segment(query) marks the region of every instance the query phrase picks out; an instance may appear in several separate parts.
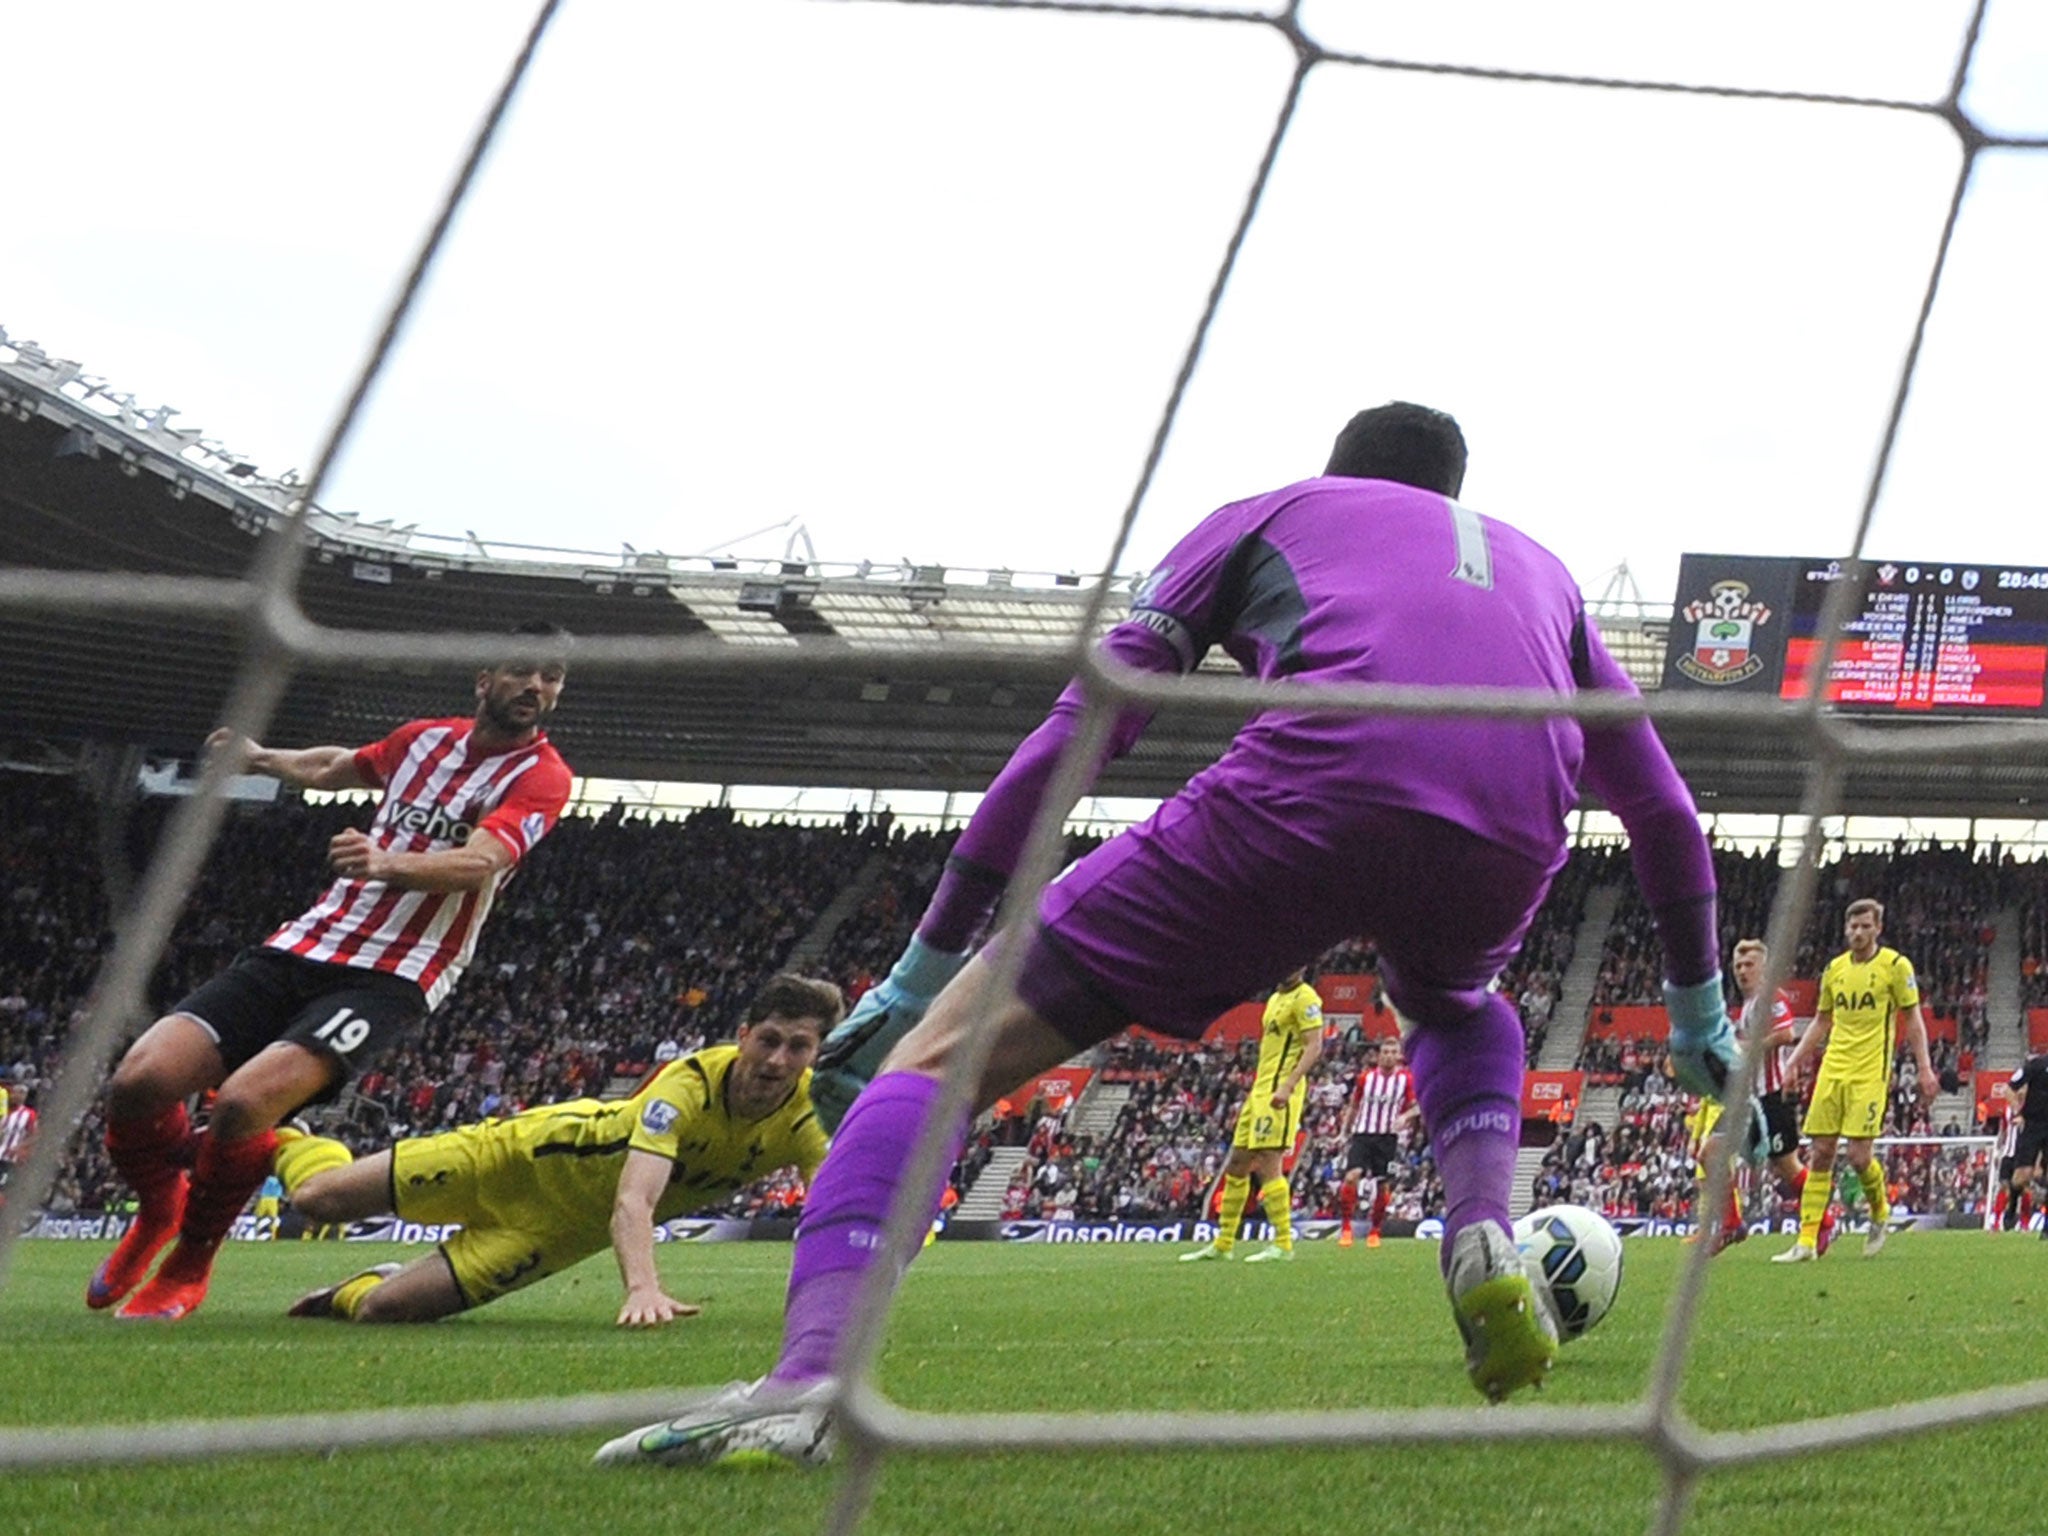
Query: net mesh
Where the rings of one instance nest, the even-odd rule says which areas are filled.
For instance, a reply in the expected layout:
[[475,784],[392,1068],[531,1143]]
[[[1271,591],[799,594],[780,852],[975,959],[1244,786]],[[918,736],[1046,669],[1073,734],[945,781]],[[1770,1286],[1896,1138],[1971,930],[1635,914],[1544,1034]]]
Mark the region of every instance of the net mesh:
[[[1935,100],[1568,74],[1371,56],[1322,46],[1307,28],[1300,0],[1272,9],[1027,0],[880,0],[876,3],[1169,18],[1278,32],[1294,52],[1294,71],[1100,571],[1117,571],[1310,76],[1316,70],[1386,71],[1619,92],[1704,96],[1918,114],[1947,124],[1962,154],[1866,491],[1841,547],[1852,578],[1831,584],[1807,694],[1798,700],[1590,696],[1559,700],[1502,692],[1369,686],[1312,689],[1215,677],[1163,679],[1126,670],[1088,653],[1111,594],[1107,576],[1094,587],[1071,653],[1087,710],[1035,826],[1024,867],[1006,899],[1005,921],[1022,914],[1057,867],[1061,828],[1117,708],[1163,702],[1229,719],[1284,704],[1383,714],[1687,718],[1792,735],[1808,750],[1803,844],[1773,906],[1768,939],[1773,956],[1792,956],[1816,891],[1824,819],[1843,810],[1847,776],[1858,763],[1890,759],[2037,755],[2044,737],[2033,725],[1971,725],[1900,735],[1831,716],[1819,692],[1843,624],[1862,595],[1861,560],[1965,197],[1986,149],[2048,149],[2048,139],[1988,132],[1962,107],[1988,0],[1972,9],[1947,89]],[[975,1038],[952,1064],[932,1132],[916,1150],[850,1342],[840,1409],[848,1466],[827,1520],[830,1532],[851,1533],[863,1523],[883,1459],[896,1452],[1634,1440],[1655,1458],[1663,1477],[1651,1529],[1680,1531],[1698,1478],[1713,1471],[2048,1408],[2048,1379],[1742,1432],[1704,1432],[1679,1404],[1712,1245],[1694,1244],[1673,1295],[1656,1361],[1641,1399],[1625,1406],[1297,1413],[939,1414],[906,1410],[878,1392],[873,1372],[892,1292],[880,1278],[908,1260],[922,1236],[922,1212],[943,1173],[939,1128],[965,1107],[989,1043]],[[470,662],[485,636],[346,632],[312,622],[293,598],[314,505],[558,7],[546,0],[505,77],[320,451],[301,502],[240,581],[0,570],[0,607],[240,620],[248,637],[224,720],[260,738],[294,671],[390,663]],[[633,1392],[529,1401],[48,1430],[0,1428],[0,1466],[16,1468],[374,1445],[616,1427],[686,1407],[680,1392]],[[118,1042],[145,1020],[145,985],[224,816],[222,765],[212,765],[163,837],[69,1049],[45,1117],[54,1128],[74,1124],[87,1108]],[[579,645],[578,668],[739,670],[797,666],[814,675],[929,667],[923,648],[751,648],[633,637],[593,637]],[[67,1138],[44,1136],[10,1192],[25,1209],[39,1208],[54,1180]],[[1720,1209],[1729,1171],[1713,1168],[1703,1209]],[[1762,1035],[1735,1086],[1742,1121]],[[0,1287],[19,1230],[0,1224]]]

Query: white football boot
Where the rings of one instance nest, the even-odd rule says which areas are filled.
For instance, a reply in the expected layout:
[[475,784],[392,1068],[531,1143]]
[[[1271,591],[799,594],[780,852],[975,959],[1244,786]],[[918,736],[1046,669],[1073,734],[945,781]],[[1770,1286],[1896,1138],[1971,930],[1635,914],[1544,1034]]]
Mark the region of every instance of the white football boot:
[[734,1382],[675,1419],[646,1426],[611,1440],[596,1453],[595,1463],[609,1465],[640,1463],[668,1466],[697,1466],[787,1463],[802,1467],[818,1467],[830,1460],[835,1440],[831,1405],[837,1383],[830,1377],[799,1385],[780,1384],[766,1378],[752,1383]]

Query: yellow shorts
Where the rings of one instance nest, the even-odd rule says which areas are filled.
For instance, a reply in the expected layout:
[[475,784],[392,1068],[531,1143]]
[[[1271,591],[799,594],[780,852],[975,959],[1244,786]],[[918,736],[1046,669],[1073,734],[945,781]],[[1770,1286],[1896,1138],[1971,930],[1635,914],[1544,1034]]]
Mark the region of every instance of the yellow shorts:
[[253,1214],[258,1219],[278,1219],[280,1212],[280,1202],[276,1197],[260,1198],[256,1201]]
[[1292,1102],[1283,1110],[1272,1110],[1270,1096],[1255,1092],[1240,1111],[1232,1142],[1233,1147],[1253,1151],[1288,1151],[1292,1149],[1300,1121],[1298,1102]]
[[402,1220],[432,1224],[462,1223],[462,1229],[439,1245],[467,1306],[479,1306],[569,1267],[609,1245],[609,1210],[597,1213],[595,1221],[566,1225],[559,1214],[534,1197],[531,1160],[509,1135],[499,1134],[503,1121],[463,1127],[437,1136],[401,1140],[393,1149],[392,1180],[395,1212]]
[[1831,1077],[1824,1072],[1819,1076],[1802,1128],[1808,1136],[1840,1136],[1855,1139],[1874,1139],[1881,1132],[1888,1093],[1888,1082],[1882,1078],[1853,1080]]
[[1705,1151],[1705,1144],[1713,1134],[1723,1114],[1723,1105],[1713,1098],[1703,1098],[1685,1118],[1685,1124],[1695,1158],[1694,1168],[1697,1177],[1706,1178],[1705,1166],[1696,1159]]
[[1712,1135],[1723,1113],[1723,1105],[1717,1099],[1707,1098],[1699,1101],[1697,1107],[1685,1118],[1696,1144],[1702,1143]]

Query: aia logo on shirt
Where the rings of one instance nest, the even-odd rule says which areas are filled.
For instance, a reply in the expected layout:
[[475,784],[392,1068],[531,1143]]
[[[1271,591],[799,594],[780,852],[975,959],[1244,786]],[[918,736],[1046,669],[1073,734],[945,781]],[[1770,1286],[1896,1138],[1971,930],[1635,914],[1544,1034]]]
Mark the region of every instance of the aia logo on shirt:
[[474,825],[449,815],[442,807],[406,803],[397,808],[390,820],[391,829],[395,832],[459,846],[465,844],[474,832]]
[[1873,992],[1868,991],[1858,994],[1846,991],[1838,991],[1834,998],[1832,1011],[1837,1012],[1854,1009],[1867,1011],[1877,1008],[1877,999]]

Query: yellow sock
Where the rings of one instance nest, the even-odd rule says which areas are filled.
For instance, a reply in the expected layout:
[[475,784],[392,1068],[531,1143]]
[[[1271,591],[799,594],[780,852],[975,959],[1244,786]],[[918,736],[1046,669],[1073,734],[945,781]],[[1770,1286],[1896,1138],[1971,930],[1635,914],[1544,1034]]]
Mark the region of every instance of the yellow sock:
[[284,1185],[288,1196],[294,1193],[312,1176],[328,1169],[348,1165],[354,1161],[353,1153],[342,1143],[334,1139],[293,1133],[280,1133],[278,1144],[272,1158],[273,1170]]
[[1814,1170],[1809,1173],[1801,1196],[1799,1242],[1809,1247],[1817,1247],[1819,1231],[1832,1196],[1834,1176],[1832,1170],[1826,1173]]
[[1266,1181],[1261,1190],[1261,1201],[1274,1232],[1274,1243],[1283,1250],[1291,1251],[1293,1244],[1291,1220],[1291,1190],[1288,1182],[1283,1176]]
[[1233,1247],[1241,1219],[1250,1194],[1250,1181],[1248,1177],[1235,1177],[1225,1176],[1223,1186],[1215,1245],[1221,1251],[1227,1252]]
[[1872,1222],[1880,1226],[1889,1220],[1890,1210],[1883,1167],[1874,1156],[1869,1163],[1859,1172],[1859,1178],[1870,1208]]
[[372,1290],[385,1282],[386,1276],[369,1270],[343,1283],[336,1291],[331,1305],[335,1314],[345,1319],[354,1320],[363,1298]]

